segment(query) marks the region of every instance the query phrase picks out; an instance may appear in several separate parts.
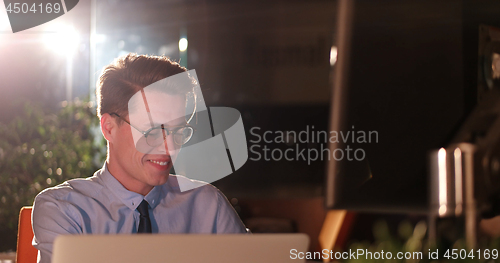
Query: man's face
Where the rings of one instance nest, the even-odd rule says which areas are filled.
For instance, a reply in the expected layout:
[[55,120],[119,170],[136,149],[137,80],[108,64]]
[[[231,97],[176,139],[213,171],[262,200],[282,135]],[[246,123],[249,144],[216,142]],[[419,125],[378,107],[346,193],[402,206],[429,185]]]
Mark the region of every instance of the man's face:
[[[125,122],[116,128],[118,129],[115,138],[110,146],[111,155],[115,156],[113,168],[120,171],[122,175],[120,181],[127,189],[146,195],[154,186],[164,184],[167,180],[171,169],[181,147],[174,143],[173,134],[166,136],[166,140],[158,146],[154,147],[150,147],[146,152],[143,144],[141,148],[141,152],[137,150],[136,142],[140,144],[139,132]],[[125,117],[131,124],[142,131],[146,131],[153,127],[157,127],[163,124],[165,128],[185,125],[185,119],[180,117],[185,115],[185,97],[180,95],[173,95],[162,93],[155,93],[154,96],[148,96],[147,103],[149,114],[142,111],[134,111],[129,113],[129,116]]]

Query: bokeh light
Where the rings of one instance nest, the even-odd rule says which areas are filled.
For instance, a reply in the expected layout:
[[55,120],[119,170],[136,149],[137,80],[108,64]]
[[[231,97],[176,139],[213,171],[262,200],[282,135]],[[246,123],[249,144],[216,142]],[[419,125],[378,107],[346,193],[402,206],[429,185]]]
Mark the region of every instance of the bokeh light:
[[338,52],[338,50],[336,46],[332,46],[330,52],[330,65],[333,66],[334,66],[337,60]]
[[188,42],[187,38],[181,38],[179,41],[179,50],[182,52],[186,51],[188,47]]
[[80,41],[80,37],[78,33],[72,26],[62,25],[55,25],[44,34],[43,39],[47,47],[55,52],[60,54],[67,55],[72,54],[78,46]]
[[11,32],[11,28],[9,19],[6,11],[4,5],[0,5],[0,32],[4,33],[7,32]]

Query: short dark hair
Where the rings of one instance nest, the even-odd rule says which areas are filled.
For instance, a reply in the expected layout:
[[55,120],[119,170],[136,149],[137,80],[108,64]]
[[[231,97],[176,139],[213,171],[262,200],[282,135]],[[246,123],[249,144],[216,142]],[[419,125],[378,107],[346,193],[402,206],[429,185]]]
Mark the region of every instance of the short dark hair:
[[[97,111],[97,115],[100,119],[104,113],[116,113],[122,116],[128,116],[128,102],[135,93],[151,84],[168,77],[187,71],[187,69],[172,61],[168,57],[160,56],[152,56],[130,53],[114,60],[114,62],[104,68],[96,86]],[[120,118],[117,122],[121,123]]]

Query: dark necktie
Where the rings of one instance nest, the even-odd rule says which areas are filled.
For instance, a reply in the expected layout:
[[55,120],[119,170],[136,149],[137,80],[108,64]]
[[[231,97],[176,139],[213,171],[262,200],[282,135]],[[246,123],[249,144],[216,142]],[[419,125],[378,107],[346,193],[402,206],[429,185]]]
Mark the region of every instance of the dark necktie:
[[138,205],[137,210],[140,214],[140,220],[138,229],[138,233],[152,233],[151,223],[148,210],[149,203],[145,200],[143,200],[139,206]]

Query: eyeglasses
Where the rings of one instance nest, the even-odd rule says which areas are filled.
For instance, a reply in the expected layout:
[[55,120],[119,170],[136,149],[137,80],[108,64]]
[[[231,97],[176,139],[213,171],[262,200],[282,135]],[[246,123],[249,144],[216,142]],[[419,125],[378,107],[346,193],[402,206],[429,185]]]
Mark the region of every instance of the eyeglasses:
[[168,135],[173,134],[173,138],[175,143],[180,146],[185,144],[191,139],[194,132],[194,128],[188,124],[182,126],[164,127],[163,124],[157,127],[150,128],[146,131],[143,131],[133,125],[127,120],[116,113],[110,113],[110,115],[114,115],[118,117],[127,123],[138,131],[143,135],[145,139],[147,144],[152,147],[156,147],[162,144],[165,140]]

